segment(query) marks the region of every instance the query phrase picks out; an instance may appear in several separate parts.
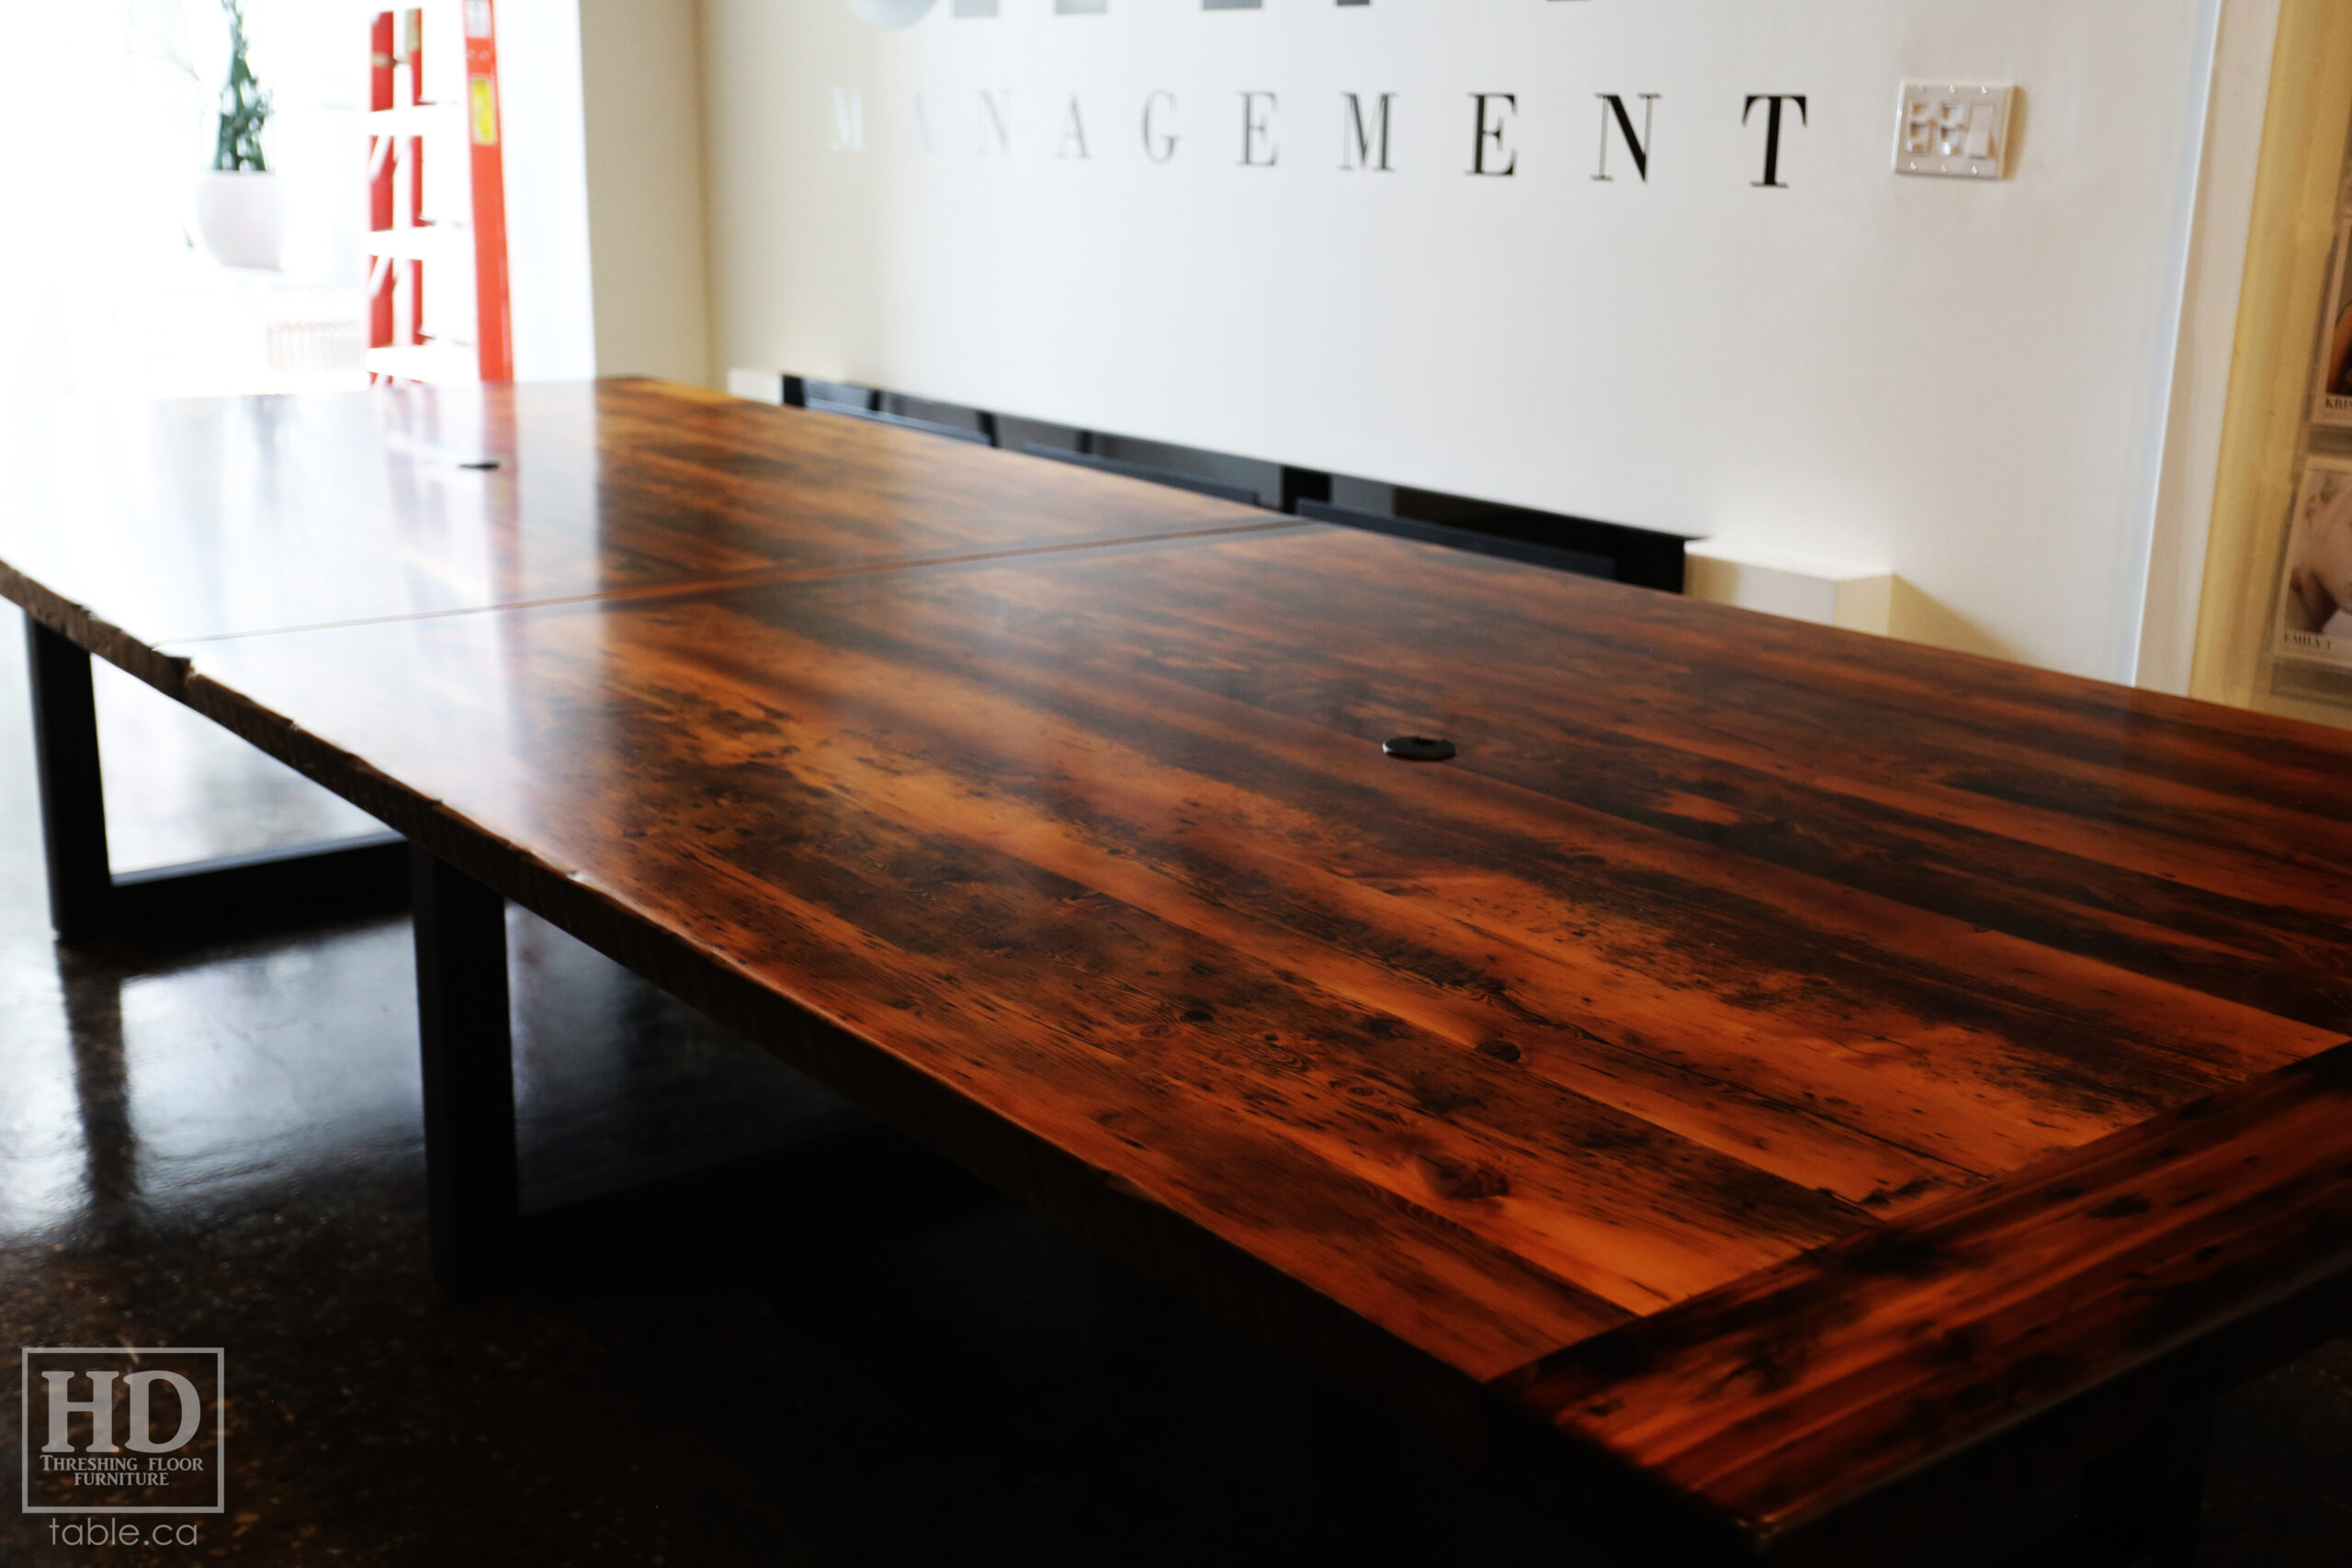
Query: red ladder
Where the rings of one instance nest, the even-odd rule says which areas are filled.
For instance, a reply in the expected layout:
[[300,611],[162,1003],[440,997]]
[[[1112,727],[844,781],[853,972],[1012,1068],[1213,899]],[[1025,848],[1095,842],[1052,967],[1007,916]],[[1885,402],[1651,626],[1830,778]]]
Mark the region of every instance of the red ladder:
[[[462,0],[465,92],[462,103],[435,102],[426,96],[425,6],[376,14],[371,37],[369,348],[366,362],[373,380],[512,381],[514,371],[493,0]],[[427,146],[436,159],[452,154],[460,134],[468,149],[469,221],[450,222],[429,210],[425,173]],[[451,288],[450,270],[461,266],[469,249],[473,307],[469,321],[444,303],[468,293],[460,279]],[[434,314],[425,311],[427,276],[435,278]],[[456,11],[458,6],[437,0],[434,11]]]

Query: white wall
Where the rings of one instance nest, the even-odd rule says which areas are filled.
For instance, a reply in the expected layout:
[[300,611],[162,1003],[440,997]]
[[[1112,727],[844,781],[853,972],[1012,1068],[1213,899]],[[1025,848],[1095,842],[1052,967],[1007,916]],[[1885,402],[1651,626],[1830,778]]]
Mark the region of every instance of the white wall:
[[[716,361],[850,378],[1016,412],[1898,572],[1897,633],[2123,680],[2137,662],[2218,0],[1269,0],[1265,10],[1203,12],[1197,0],[1109,0],[1107,15],[1055,17],[1048,0],[1003,0],[999,19],[955,18],[947,0],[903,31],[871,28],[839,0],[702,0]],[[1890,172],[1897,86],[1905,78],[2018,82],[2027,93],[2009,181],[1999,185],[1898,178]],[[1395,174],[1340,172],[1341,91],[1398,93]],[[1600,92],[1661,94],[1648,183],[1617,147],[1611,184],[1596,182]],[[1472,92],[1519,94],[1514,177],[1470,176]],[[1810,124],[1786,132],[1783,189],[1760,189],[1763,130],[1739,122],[1746,96],[1805,93]],[[1277,167],[1239,167],[1242,91],[1276,92]],[[1146,157],[1138,116],[1152,91],[1176,94],[1182,146],[1165,165]],[[1012,156],[983,155],[980,89],[1012,92]],[[862,93],[866,150],[832,152],[834,88]],[[1074,92],[1091,158],[1056,157]],[[924,152],[912,107],[922,95],[933,143]]]
[[284,274],[226,270],[195,245],[194,190],[216,147],[217,98],[228,61],[228,32],[217,0],[80,0],[70,6],[16,6],[7,12],[12,51],[41,67],[16,73],[16,113],[22,125],[38,128],[39,155],[16,158],[0,176],[0,197],[16,219],[0,245],[0,289],[22,305],[0,318],[0,404],[76,394],[191,396],[320,389],[361,381],[360,374],[278,374],[269,361],[271,325],[353,326],[343,342],[356,356],[365,204],[365,33],[344,33],[333,10],[304,0],[247,0],[251,62],[276,106],[263,144],[288,203]]
[[575,379],[594,376],[597,366],[579,11],[577,0],[501,0],[497,9],[503,135],[503,152],[516,378],[525,381]]
[[[354,284],[367,276],[363,240],[368,222],[366,175],[367,36],[354,8],[287,0],[245,0],[251,65],[272,97],[273,112],[264,136],[265,152],[285,189],[289,220],[283,266],[290,278],[306,283]],[[227,72],[228,33],[219,5],[181,0],[201,105],[198,165],[209,167],[217,140],[217,95]],[[151,0],[132,10],[161,22],[169,9]],[[181,95],[159,94],[169,104]]]
[[574,379],[598,375],[650,374],[697,384],[710,381],[698,19],[693,0],[498,0],[500,69],[505,112],[504,168],[517,379],[527,381]]

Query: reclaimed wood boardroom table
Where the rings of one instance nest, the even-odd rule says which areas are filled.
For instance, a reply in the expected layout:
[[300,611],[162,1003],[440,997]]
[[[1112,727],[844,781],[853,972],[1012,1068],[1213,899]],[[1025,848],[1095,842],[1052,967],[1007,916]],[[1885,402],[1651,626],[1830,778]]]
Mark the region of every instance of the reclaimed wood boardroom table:
[[[2343,1328],[2352,1293],[2352,738],[2272,718],[1745,613],[1276,514],[922,434],[635,380],[62,410],[11,434],[0,485],[0,590],[30,617],[54,905],[68,935],[104,930],[136,889],[107,879],[86,659],[105,658],[374,814],[412,845],[435,1264],[458,1290],[494,1284],[520,1230],[501,901],[534,909],[1147,1275],[1234,1318],[1553,1500],[1566,1540],[1641,1542],[1649,1560],[1892,1562],[1927,1555],[2009,1485],[2111,1453],[2178,1475],[2183,1411]],[[1415,734],[1454,742],[1450,762],[1401,762],[1382,743]]]

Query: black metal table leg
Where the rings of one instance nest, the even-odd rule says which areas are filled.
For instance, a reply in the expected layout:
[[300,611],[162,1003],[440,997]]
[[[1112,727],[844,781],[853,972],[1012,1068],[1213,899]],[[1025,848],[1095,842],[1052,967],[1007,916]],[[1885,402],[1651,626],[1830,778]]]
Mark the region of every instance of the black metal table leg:
[[62,636],[28,616],[28,643],[36,762],[52,924],[59,936],[71,942],[97,932],[108,923],[112,891],[90,654]]
[[416,951],[432,1256],[437,1279],[453,1295],[477,1295],[498,1287],[516,1268],[520,1201],[503,897],[419,847],[412,852],[412,903]]
[[2212,1414],[2211,1403],[2187,1405],[2132,1442],[2084,1466],[2075,1490],[2072,1519],[2050,1537],[2002,1562],[2001,1568],[2192,1568],[2197,1557]]
[[394,912],[406,899],[407,868],[404,842],[397,834],[382,833],[344,841],[255,852],[188,864],[116,874],[110,864],[91,655],[67,637],[27,617],[37,772],[53,930],[67,943],[120,932],[209,931],[224,927]]
[[657,1156],[526,1190],[521,1187],[504,898],[423,848],[411,847],[412,910],[415,941],[431,1246],[435,1279],[454,1296],[475,1297],[610,1249],[675,1237],[684,1225],[729,1224],[794,1199],[815,1200],[923,1174],[932,1162],[857,1111],[834,1109],[725,1145]]
[[2212,1416],[2211,1405],[2202,1405],[2178,1415],[2123,1450],[2086,1468],[2082,1483],[2082,1517],[2104,1552],[2098,1560],[2129,1568],[2190,1568],[2197,1557]]

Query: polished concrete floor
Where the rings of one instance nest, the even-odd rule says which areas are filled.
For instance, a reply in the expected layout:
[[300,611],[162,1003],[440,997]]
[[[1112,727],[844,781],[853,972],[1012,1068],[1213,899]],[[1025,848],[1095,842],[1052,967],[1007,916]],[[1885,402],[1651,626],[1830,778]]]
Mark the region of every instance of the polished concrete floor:
[[[74,1562],[445,1564],[1428,1563],[1503,1558],[1580,1562],[1572,1521],[1532,1519],[1329,1398],[1272,1357],[1128,1283],[1053,1229],[908,1152],[901,1176],[725,1227],[679,1227],[494,1301],[454,1305],[427,1279],[411,964],[404,921],[64,951],[45,926],[17,617],[0,609],[0,1348],[12,1395],[19,1345],[220,1345],[228,1350],[230,1513],[205,1522],[198,1548],[53,1547],[44,1520],[0,1517],[0,1566]],[[526,917],[511,927],[526,1170],[542,1179],[745,1134],[830,1106],[824,1093]],[[2231,1568],[2352,1565],[2352,1347],[2337,1345],[2233,1396],[2222,1411],[2200,1562]],[[153,864],[347,832],[366,820],[109,671],[100,684],[117,864]],[[0,1472],[15,1482],[18,1438],[10,1420]]]

